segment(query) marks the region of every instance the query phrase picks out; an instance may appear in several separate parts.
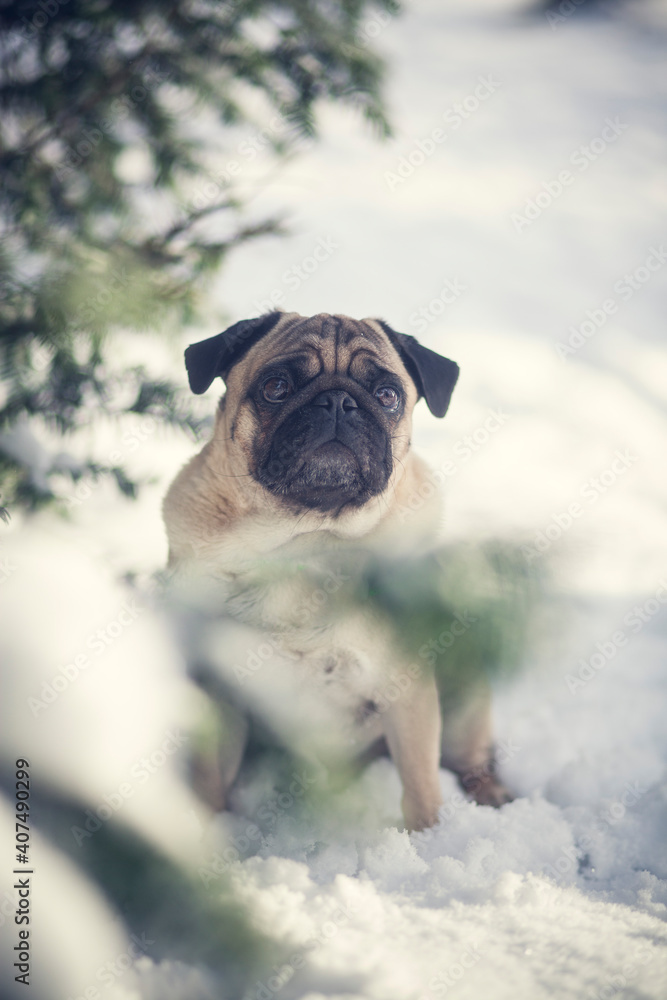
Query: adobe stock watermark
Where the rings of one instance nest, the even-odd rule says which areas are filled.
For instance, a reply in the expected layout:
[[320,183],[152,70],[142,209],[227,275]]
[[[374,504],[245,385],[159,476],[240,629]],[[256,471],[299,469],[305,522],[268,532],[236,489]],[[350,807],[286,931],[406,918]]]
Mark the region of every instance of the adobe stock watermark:
[[[316,272],[323,263],[329,260],[336,250],[341,248],[331,235],[319,239],[309,254],[300,261],[284,271],[281,277],[281,283],[291,291],[295,291]],[[259,315],[269,312],[281,307],[286,295],[282,288],[278,287],[271,291],[266,298],[253,301],[253,306]]]
[[[522,554],[529,563],[545,554],[586,512],[587,508],[580,501],[574,501],[567,505],[566,510],[553,514],[548,524],[536,533],[531,544],[521,545]],[[640,459],[626,448],[623,452],[619,449],[615,452],[613,461],[596,476],[590,478],[580,489],[580,496],[587,501],[589,509]]]
[[49,367],[56,353],[55,349],[52,345],[33,340],[30,351],[30,362],[33,369],[40,372]]
[[[130,454],[136,451],[152,437],[156,430],[158,425],[155,419],[149,416],[142,420],[141,425],[125,432],[121,438],[122,449],[115,449],[108,453],[108,461],[110,465],[114,465]],[[71,492],[63,497],[66,507],[70,509],[82,504],[91,497],[104,481],[102,476],[92,473],[79,479]]]
[[487,952],[476,943],[472,943],[459,953],[455,961],[445,970],[436,974],[428,983],[428,993],[421,994],[419,1000],[430,1000],[434,997],[438,998],[444,997],[459,984],[469,970],[475,967],[484,957]]
[[3,554],[0,548],[0,585],[8,581],[18,568],[18,566],[13,562],[12,558]]
[[[511,221],[516,232],[520,234],[528,228],[574,183],[576,176],[567,168],[560,171],[555,178],[544,181],[537,195],[525,203],[522,212],[511,213]],[[568,162],[581,173],[585,172],[591,165],[598,160],[629,126],[617,116],[613,118],[606,118],[599,136],[580,146],[570,154]]]
[[471,615],[466,610],[455,615],[448,627],[441,632],[437,638],[431,639],[420,647],[419,656],[425,660],[428,665],[435,666],[439,655],[444,653],[453,646],[457,638],[463,635],[478,619]]
[[[103,964],[96,970],[95,977],[106,989],[112,985],[134,967],[136,961],[149,953],[149,947],[156,943],[144,933],[139,934],[129,933],[130,942],[127,948],[111,960]],[[81,994],[77,996],[68,996],[67,1000],[99,1000],[103,995],[102,991],[95,985],[91,985]]]
[[27,40],[32,39],[48,24],[49,20],[56,16],[61,7],[69,3],[69,0],[37,0],[35,7],[37,8],[30,18],[23,16],[16,28],[20,35]]
[[189,742],[189,737],[183,735],[178,731],[168,731],[162,745],[148,756],[140,758],[130,769],[128,780],[123,782],[114,790],[104,795],[103,800],[92,810],[87,808],[84,813],[86,817],[83,827],[76,825],[69,827],[73,837],[79,847],[92,836],[110,819],[118,812],[129,798],[133,797],[136,790],[147,782],[185,743]]
[[105,134],[113,134],[118,123],[128,118],[139,104],[145,101],[150,91],[154,88],[171,81],[171,74],[159,71],[153,67],[147,65],[142,68],[144,83],[133,85],[129,93],[112,101],[109,107],[110,115],[99,121],[98,126],[82,129],[80,138],[70,145],[65,145],[63,155],[60,161],[54,168],[57,179],[62,181],[82,165],[84,161],[102,141]]
[[349,905],[336,904],[329,917],[322,924],[316,933],[291,955],[287,962],[273,967],[274,974],[263,982],[258,980],[252,988],[253,992],[245,991],[244,1000],[271,1000],[291,981],[296,971],[306,966],[308,955],[320,948],[337,935],[343,925],[348,923],[357,910]]
[[417,169],[433,156],[439,146],[446,142],[452,132],[456,131],[488,100],[495,94],[502,85],[500,81],[494,79],[492,75],[478,77],[477,87],[461,101],[455,103],[442,114],[442,121],[448,127],[449,131],[441,127],[436,127],[424,137],[415,140],[411,149],[398,159],[394,171],[385,171],[384,180],[391,192],[412,177]]
[[192,196],[189,200],[189,208],[199,211],[203,211],[226,194],[227,190],[249,164],[253,163],[264,153],[272,150],[276,142],[289,140],[293,145],[300,135],[294,121],[279,113],[275,113],[263,128],[258,128],[241,140],[235,148],[233,156],[217,169],[209,173],[206,179],[198,183]]
[[438,294],[425,305],[411,313],[409,317],[409,324],[415,328],[417,334],[422,334],[427,330],[429,325],[439,318],[450,306],[454,304],[469,287],[457,278],[445,280]]
[[[321,581],[320,585],[313,588],[306,599],[298,604],[294,616],[297,624],[301,626],[307,625],[324,606],[334,594],[340,590],[352,578],[339,569],[332,571]],[[274,634],[268,636],[247,655],[244,665],[234,664],[233,669],[236,680],[242,685],[259,671],[265,663],[271,660],[274,656],[291,657],[290,653],[283,648],[280,635]]]
[[361,47],[365,47],[374,42],[382,32],[394,19],[392,15],[385,11],[377,11],[373,16],[365,21],[358,32],[356,39],[357,46]]
[[545,12],[546,19],[552,31],[556,29],[561,24],[567,21],[586,0],[561,0],[556,10],[549,10]]
[[[250,854],[255,844],[262,840],[262,832],[255,822],[250,821],[244,828],[243,832],[230,838],[229,845],[221,852],[214,853],[206,864],[198,868],[198,874],[203,884],[207,888],[229,870],[231,866],[241,861]],[[260,806],[256,813],[257,819],[274,829],[278,822],[319,778],[316,774],[310,774],[305,770],[291,774],[291,782],[286,790],[278,793],[267,802]]]
[[120,291],[127,292],[132,280],[128,274],[127,268],[119,266],[113,269],[105,282],[105,286],[98,292],[87,299],[80,311],[75,314],[71,321],[72,324],[91,324],[100,312],[107,309],[113,299]]
[[650,247],[648,254],[643,263],[614,282],[613,289],[620,301],[612,297],[606,298],[597,308],[586,310],[586,318],[577,326],[572,325],[568,328],[570,335],[566,342],[557,342],[555,349],[560,358],[564,359],[574,354],[604,326],[609,318],[617,312],[622,303],[627,302],[650,281],[654,274],[662,268],[667,261],[667,251],[661,243],[658,247]]
[[[633,962],[625,963],[617,973],[605,975],[605,984],[598,989],[590,987],[586,990],[585,996],[586,1000],[611,1000],[621,994],[626,997],[630,996],[627,990],[640,973],[642,967],[649,965],[653,958],[653,950],[647,945],[639,945],[635,951]],[[633,996],[642,996],[641,992],[632,990]]]
[[115,617],[104,625],[88,635],[84,641],[85,649],[74,656],[69,663],[64,664],[50,680],[43,682],[39,691],[39,696],[28,696],[27,704],[35,718],[55,702],[78,678],[82,672],[86,670],[108,650],[128,628],[132,626],[145,609],[138,606],[133,598],[127,598],[121,605]]
[[396,511],[402,523],[408,519],[434,497],[448,479],[457,474],[461,467],[466,465],[491,439],[509,420],[511,416],[500,409],[489,411],[482,423],[465,435],[454,444],[452,451],[454,458],[445,460],[437,469],[429,470],[424,480],[408,497],[397,504]]
[[615,658],[619,650],[627,645],[630,639],[641,631],[647,623],[667,607],[667,580],[661,580],[653,596],[649,598],[642,604],[636,604],[624,615],[623,624],[629,629],[629,633],[624,629],[616,629],[606,638],[595,643],[595,651],[586,659],[582,658],[577,662],[578,669],[576,674],[569,673],[565,675],[564,680],[571,694],[575,695],[584,688]]
[[[376,688],[371,691],[369,699],[369,711],[373,714],[383,714],[390,710],[393,704],[402,698],[424,674],[424,666],[417,662],[409,664],[403,672],[396,669],[389,674],[382,689]],[[455,614],[448,626],[435,638],[422,645],[418,651],[420,658],[424,660],[429,668],[435,666],[438,656],[452,647],[459,637],[465,634],[478,619],[465,610]]]
[[[78,330],[85,329],[96,320],[100,313],[105,313],[103,321],[106,325],[109,306],[120,293],[127,295],[132,284],[133,279],[124,265],[115,265],[101,281],[96,274],[98,291],[88,296],[82,304],[77,306],[76,312],[61,312],[57,319],[63,326]],[[32,351],[31,357],[32,367],[38,371],[43,371],[49,366],[55,354],[55,349],[47,345],[36,345]]]
[[[627,782],[620,796],[609,805],[604,808],[593,820],[593,828],[600,833],[606,833],[626,815],[628,809],[633,807],[649,789],[636,780]],[[557,883],[566,875],[574,870],[578,871],[585,856],[584,852],[588,852],[594,845],[594,837],[589,834],[584,834],[578,838],[577,846],[565,846],[554,864],[546,864],[540,869],[540,873],[554,879]]]

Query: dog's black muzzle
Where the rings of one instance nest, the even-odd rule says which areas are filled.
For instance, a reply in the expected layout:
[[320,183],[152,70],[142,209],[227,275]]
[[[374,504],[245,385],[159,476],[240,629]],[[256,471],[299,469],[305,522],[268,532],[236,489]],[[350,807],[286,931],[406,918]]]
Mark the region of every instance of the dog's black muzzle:
[[274,432],[267,450],[258,462],[256,478],[265,488],[298,506],[325,511],[338,509],[347,504],[359,507],[386,487],[392,468],[390,435],[377,405],[370,395],[358,387],[351,391],[339,385],[326,388],[287,413]]

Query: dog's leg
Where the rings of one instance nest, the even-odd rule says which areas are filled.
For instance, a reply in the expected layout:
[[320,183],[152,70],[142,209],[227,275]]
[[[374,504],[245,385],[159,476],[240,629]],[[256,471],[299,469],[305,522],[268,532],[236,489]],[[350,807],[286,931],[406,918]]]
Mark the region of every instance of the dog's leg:
[[456,774],[464,790],[480,804],[497,807],[512,800],[513,796],[496,776],[494,763],[491,718],[491,694],[487,683],[479,681],[471,688],[455,696],[441,694],[442,713],[443,717],[441,764]]
[[392,704],[385,714],[384,731],[391,756],[397,766],[403,786],[402,808],[406,825],[409,830],[420,830],[437,823],[439,807],[442,803],[439,781],[439,766],[441,723],[437,690],[434,678],[419,679]]

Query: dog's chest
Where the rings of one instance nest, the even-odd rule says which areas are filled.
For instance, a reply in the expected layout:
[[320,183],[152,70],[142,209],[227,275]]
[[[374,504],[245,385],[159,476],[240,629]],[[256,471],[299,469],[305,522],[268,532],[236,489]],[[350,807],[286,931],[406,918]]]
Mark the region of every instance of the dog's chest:
[[350,741],[364,746],[379,736],[382,728],[377,706],[387,683],[387,659],[386,638],[362,604],[351,602],[349,590],[353,582],[348,572],[330,571],[316,575],[296,572],[291,569],[279,578],[237,581],[229,596],[228,606],[233,616],[271,635],[276,650],[284,655],[276,657],[276,669],[290,671],[306,698],[319,698],[332,708],[348,731]]

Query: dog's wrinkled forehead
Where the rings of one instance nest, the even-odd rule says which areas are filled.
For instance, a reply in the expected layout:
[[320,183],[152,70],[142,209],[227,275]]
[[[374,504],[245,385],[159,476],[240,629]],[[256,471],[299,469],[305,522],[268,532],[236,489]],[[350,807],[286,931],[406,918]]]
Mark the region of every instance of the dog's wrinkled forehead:
[[267,337],[248,352],[247,359],[250,370],[263,362],[275,362],[297,354],[306,374],[312,378],[320,374],[339,374],[354,377],[372,365],[403,367],[398,353],[382,330],[373,326],[370,322],[356,320],[340,315],[320,314],[312,317],[288,316]]

